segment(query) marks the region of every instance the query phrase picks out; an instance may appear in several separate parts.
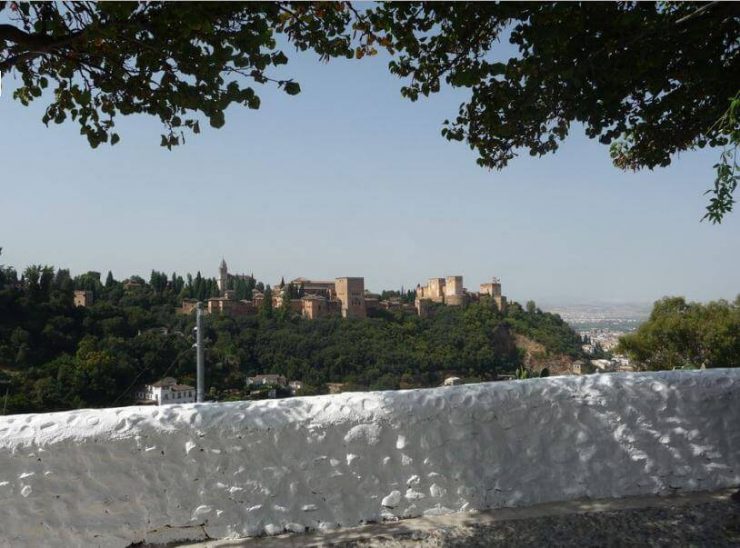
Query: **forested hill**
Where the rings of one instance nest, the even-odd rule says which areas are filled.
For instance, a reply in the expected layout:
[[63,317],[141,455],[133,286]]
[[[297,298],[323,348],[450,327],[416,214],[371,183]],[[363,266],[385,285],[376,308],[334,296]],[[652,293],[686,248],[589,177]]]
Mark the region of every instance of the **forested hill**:
[[[175,313],[183,296],[213,292],[213,280],[152,273],[149,283],[137,278],[125,285],[109,275],[104,283],[95,272],[71,278],[68,271],[30,266],[20,277],[10,268],[0,268],[0,399],[8,389],[7,413],[14,413],[131,404],[134,386],[169,375],[193,385],[195,373],[192,332],[195,318]],[[522,365],[522,351],[515,346],[515,335],[522,335],[541,344],[552,358],[579,356],[581,340],[558,316],[542,312],[529,302],[526,310],[514,302],[503,315],[488,300],[462,308],[439,306],[431,318],[384,312],[367,319],[329,318],[309,321],[266,306],[255,316],[240,318],[207,316],[207,381],[212,398],[241,397],[247,374],[278,373],[307,384],[309,393],[326,391],[326,383],[345,382],[347,389],[385,389],[436,386],[449,374],[475,380],[490,380],[502,373],[511,373]],[[96,299],[91,307],[74,307],[73,289],[92,290]]]

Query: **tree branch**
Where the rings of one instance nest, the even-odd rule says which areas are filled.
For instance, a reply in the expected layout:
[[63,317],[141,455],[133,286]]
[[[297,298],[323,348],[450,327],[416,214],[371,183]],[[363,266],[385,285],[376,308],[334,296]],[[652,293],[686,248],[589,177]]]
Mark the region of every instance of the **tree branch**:
[[64,37],[58,38],[44,34],[34,34],[28,33],[12,25],[6,24],[0,24],[0,40],[13,42],[21,46],[37,49],[51,49],[63,46],[78,38],[82,33],[82,31],[75,31]]
[[68,46],[78,40],[83,33],[82,30],[73,32],[63,37],[54,37],[43,34],[34,34],[28,33],[12,25],[6,24],[0,24],[0,40],[6,43],[11,42],[16,44],[21,47],[11,48],[14,50],[21,50],[21,52],[8,57],[0,62],[0,70],[8,71],[19,63],[45,53],[51,52],[57,49]]
[[0,62],[0,72],[7,72],[21,62],[35,57],[44,53],[40,51],[30,51],[15,56],[9,57],[4,60]]

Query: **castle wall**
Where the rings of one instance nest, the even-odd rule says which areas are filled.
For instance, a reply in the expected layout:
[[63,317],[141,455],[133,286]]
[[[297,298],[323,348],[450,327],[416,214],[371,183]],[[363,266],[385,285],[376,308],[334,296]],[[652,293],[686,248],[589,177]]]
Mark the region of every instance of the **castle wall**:
[[136,407],[0,417],[0,542],[12,547],[85,546],[123,547],[142,541],[155,543],[262,534],[357,525],[364,521],[560,501],[579,498],[625,497],[724,488],[740,484],[740,369],[594,375],[466,385],[424,390],[358,393],[267,401]]
[[328,299],[333,299],[336,295],[336,281],[320,281],[310,280],[303,278],[296,278],[290,282],[297,288],[302,288],[304,295],[317,295],[326,297]]
[[251,315],[256,313],[257,311],[253,302],[245,300],[233,300],[226,297],[208,299],[206,310],[208,314],[222,314],[234,317]]
[[449,295],[445,297],[445,304],[449,306],[462,306],[466,304],[466,300],[465,295],[461,294],[459,295]]

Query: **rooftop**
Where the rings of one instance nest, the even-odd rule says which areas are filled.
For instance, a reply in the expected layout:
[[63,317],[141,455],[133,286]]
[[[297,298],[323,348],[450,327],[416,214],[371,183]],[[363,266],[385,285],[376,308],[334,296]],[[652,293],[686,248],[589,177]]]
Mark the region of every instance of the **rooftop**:
[[151,384],[150,386],[161,388],[168,388],[173,391],[179,391],[194,390],[193,386],[182,384],[178,384],[176,379],[172,377],[166,377],[162,379]]

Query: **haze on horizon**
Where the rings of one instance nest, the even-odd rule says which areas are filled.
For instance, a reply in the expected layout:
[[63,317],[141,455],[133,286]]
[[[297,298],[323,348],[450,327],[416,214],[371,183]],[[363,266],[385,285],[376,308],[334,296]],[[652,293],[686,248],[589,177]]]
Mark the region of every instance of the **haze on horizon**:
[[257,111],[230,107],[225,127],[217,131],[202,123],[203,132],[172,152],[158,146],[161,129],[157,120],[143,116],[117,117],[121,143],[92,150],[73,124],[46,127],[40,122],[44,101],[25,108],[11,98],[14,81],[5,74],[0,104],[0,149],[2,153],[0,235],[1,263],[21,269],[30,264],[48,264],[75,272],[112,270],[118,280],[136,273],[147,279],[151,270],[215,276],[222,256],[232,272],[252,273],[267,284],[299,277],[364,276],[368,290],[411,288],[431,277],[462,274],[469,290],[493,276],[501,277],[505,294],[515,300],[554,303],[649,302],[666,295],[683,295],[692,300],[733,299],[740,291],[740,211],[728,215],[720,226],[700,222],[719,152],[708,150],[682,155],[667,169],[629,173],[612,167],[607,147],[587,139],[576,125],[557,153],[539,159],[523,154],[501,173],[480,169],[468,147],[445,141],[440,135],[441,121],[455,115],[461,95],[448,91],[412,104],[400,96],[401,81],[388,73],[384,56],[321,64],[314,54],[287,51],[291,60],[284,72],[301,83],[302,94],[291,98],[267,85],[259,88],[263,106]]

